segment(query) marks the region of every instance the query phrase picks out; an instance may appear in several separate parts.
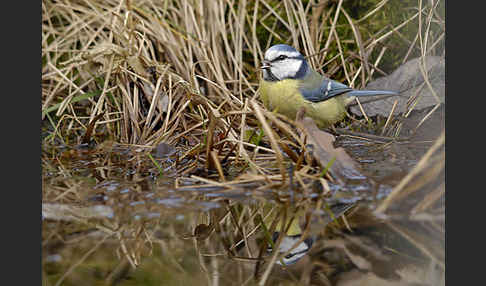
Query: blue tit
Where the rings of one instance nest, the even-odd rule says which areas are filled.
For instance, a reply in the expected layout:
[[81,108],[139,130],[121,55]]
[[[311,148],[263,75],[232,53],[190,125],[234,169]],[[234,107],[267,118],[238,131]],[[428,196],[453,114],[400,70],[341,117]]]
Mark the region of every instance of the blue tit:
[[[302,228],[301,230],[299,219],[305,214],[302,212],[298,212],[295,218],[289,223],[291,223],[286,234],[282,239],[279,245],[278,250],[279,254],[285,253],[289,250],[292,249],[289,253],[276,262],[277,264],[282,265],[290,265],[295,263],[305,256],[309,251],[315,241],[315,237],[313,236],[308,237],[296,245],[301,238],[302,234]],[[279,220],[277,223],[275,230],[272,235],[272,239],[273,243],[276,243],[281,231],[283,230],[286,225],[283,221]],[[271,253],[273,249],[270,244],[267,249],[267,253]]]
[[[287,253],[290,249],[290,252],[275,262],[280,265],[290,265],[295,263],[305,256],[310,250],[316,239],[316,235],[310,235],[300,242],[303,231],[300,225],[302,218],[305,217],[305,213],[302,209],[298,210],[293,208],[288,211],[294,214],[293,220],[290,216],[285,222],[283,218],[278,218],[275,228],[275,230],[272,235],[272,240],[275,245],[281,232],[286,228],[288,228],[280,243],[277,250],[279,254]],[[333,214],[326,213],[321,216],[321,221],[323,224],[319,227],[324,227],[329,223],[342,216],[351,208],[356,204],[352,203],[350,204],[336,204],[330,207],[329,211]],[[264,220],[265,225],[269,228],[276,214],[274,213]],[[268,253],[272,253],[273,249],[269,243],[267,250]]]
[[302,54],[290,46],[283,44],[279,44],[271,47],[265,52],[262,68],[263,72],[263,77],[260,83],[260,98],[267,109],[280,113],[291,119],[295,119],[297,111],[304,107],[306,115],[314,119],[318,127],[323,128],[327,127],[343,119],[346,114],[346,107],[357,97],[363,96],[386,95],[398,95],[395,91],[363,90],[356,90],[346,85],[327,78],[313,70],[309,65]]
[[[295,244],[301,239],[301,235],[288,236],[284,236],[280,244],[278,249],[279,253],[286,253],[291,249],[292,249],[288,254],[281,258],[282,259],[275,262],[280,265],[290,265],[294,264],[304,257],[309,252],[311,247],[315,240],[315,237],[309,237],[304,240],[300,243],[294,247]],[[278,232],[274,232],[272,239],[275,243],[277,241],[279,234]],[[270,253],[272,252],[272,248],[270,245],[267,249],[267,252]]]

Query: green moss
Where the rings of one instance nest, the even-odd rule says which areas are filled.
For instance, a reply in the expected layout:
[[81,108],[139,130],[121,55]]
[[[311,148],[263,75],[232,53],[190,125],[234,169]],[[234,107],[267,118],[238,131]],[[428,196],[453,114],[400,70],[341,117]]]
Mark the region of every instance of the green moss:
[[[359,27],[364,39],[368,39],[381,30],[387,27],[396,27],[414,16],[418,10],[418,2],[415,0],[403,0],[401,1],[390,1],[385,5],[378,12],[359,23]],[[392,33],[383,43],[390,49],[384,55],[380,63],[380,68],[386,72],[390,72],[399,67],[408,51],[411,44],[419,31],[419,21],[417,17],[398,30],[402,37],[396,33]],[[376,7],[380,0],[351,0],[343,2],[343,6],[353,19],[359,20]],[[441,17],[445,18],[445,8],[444,1],[441,1],[436,10]],[[419,44],[409,54],[409,59],[420,56]],[[370,57],[370,61],[374,62],[377,58],[380,52],[381,48],[375,48]],[[422,7],[426,9],[422,19],[424,23],[429,7],[425,0]],[[433,38],[440,36],[440,28],[436,32],[432,37]],[[443,48],[443,44],[437,47],[438,52]],[[437,28],[436,24],[432,24],[431,30]],[[346,24],[344,18],[339,23]],[[422,33],[425,33],[425,23],[423,29]],[[345,28],[339,32],[344,33]]]

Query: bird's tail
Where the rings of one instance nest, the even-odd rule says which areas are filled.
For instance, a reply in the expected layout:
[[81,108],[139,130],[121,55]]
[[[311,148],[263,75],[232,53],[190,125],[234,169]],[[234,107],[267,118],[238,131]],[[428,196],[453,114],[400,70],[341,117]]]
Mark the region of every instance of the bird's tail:
[[367,96],[386,95],[398,95],[400,94],[394,91],[375,90],[353,90],[347,93],[348,97],[349,96],[361,97],[359,96]]

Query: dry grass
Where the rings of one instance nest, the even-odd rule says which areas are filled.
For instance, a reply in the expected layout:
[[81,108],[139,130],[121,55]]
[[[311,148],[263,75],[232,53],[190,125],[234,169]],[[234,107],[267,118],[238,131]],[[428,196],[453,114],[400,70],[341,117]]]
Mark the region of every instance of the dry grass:
[[[170,1],[159,3],[148,1],[43,1],[43,47],[42,102],[43,116],[56,114],[56,122],[50,121],[54,129],[48,139],[76,143],[86,131],[89,122],[100,116],[94,127],[104,135],[98,142],[108,137],[117,142],[149,147],[164,142],[191,151],[181,157],[196,155],[210,169],[218,170],[221,181],[225,180],[219,160],[224,159],[235,164],[248,164],[255,174],[268,175],[262,162],[275,161],[280,169],[281,179],[285,182],[285,173],[279,145],[295,160],[300,156],[291,150],[305,150],[302,140],[288,120],[280,121],[278,133],[271,132],[265,121],[274,117],[270,114],[255,117],[255,105],[250,103],[257,95],[259,72],[258,67],[264,51],[273,43],[285,42],[301,50],[314,68],[327,69],[327,75],[357,87],[364,86],[375,73],[382,73],[378,66],[387,47],[387,39],[394,35],[400,35],[400,29],[419,19],[419,32],[414,42],[404,38],[402,45],[410,46],[403,59],[409,57],[411,51],[419,49],[422,57],[435,51],[431,48],[444,36],[436,30],[442,24],[435,10],[440,1],[419,3],[423,8],[395,26],[385,26],[374,34],[359,28],[359,24],[381,11],[388,1],[382,1],[360,19],[352,19],[343,7],[343,1],[304,4],[299,1],[263,1]],[[248,140],[250,132],[259,132],[263,129],[265,134],[257,145]],[[370,55],[379,50],[379,55],[374,63],[369,62]],[[258,160],[261,153],[265,153],[265,160]],[[278,139],[286,140],[276,145]]]
[[[294,121],[265,110],[258,101],[259,66],[265,50],[274,43],[288,43],[304,53],[313,68],[326,71],[327,75],[357,88],[363,87],[375,76],[385,74],[379,67],[382,59],[398,45],[407,47],[399,62],[403,62],[417,54],[423,58],[427,55],[444,53],[440,47],[445,34],[444,23],[436,9],[441,1],[417,1],[415,11],[395,25],[384,25],[375,31],[363,29],[363,25],[384,11],[389,1],[380,1],[359,19],[353,19],[343,6],[345,1],[311,1],[307,2],[287,0],[225,1],[66,1],[44,0],[42,4],[42,103],[43,117],[51,126],[49,135],[43,139],[48,143],[55,141],[69,145],[80,144],[91,123],[96,118],[92,138],[99,143],[109,139],[129,147],[148,151],[162,141],[177,148],[175,188],[195,188],[216,187],[229,190],[251,185],[255,192],[270,188],[283,190],[282,201],[288,200],[286,190],[293,188],[304,194],[312,193],[315,181],[326,191],[332,176],[321,177],[323,168],[308,152],[305,138]],[[394,194],[379,208],[384,212],[392,202],[397,202],[406,185],[417,170],[396,188]],[[415,214],[431,206],[443,193],[439,190],[428,197],[410,213]],[[76,200],[81,198],[74,193],[50,191],[44,195],[59,200],[66,196]],[[401,30],[418,24],[418,32],[413,39],[406,38]],[[393,37],[401,43],[388,41]]]

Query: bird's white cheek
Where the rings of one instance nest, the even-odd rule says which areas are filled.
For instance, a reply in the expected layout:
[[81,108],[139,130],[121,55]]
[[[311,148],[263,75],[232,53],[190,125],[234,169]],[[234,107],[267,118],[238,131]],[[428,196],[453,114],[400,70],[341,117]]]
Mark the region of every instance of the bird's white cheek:
[[278,78],[282,80],[282,79],[295,77],[295,76],[299,70],[302,63],[301,61],[297,60],[289,60],[285,62],[285,65],[281,65],[273,67],[272,69],[272,73]]

